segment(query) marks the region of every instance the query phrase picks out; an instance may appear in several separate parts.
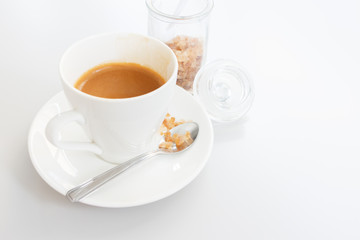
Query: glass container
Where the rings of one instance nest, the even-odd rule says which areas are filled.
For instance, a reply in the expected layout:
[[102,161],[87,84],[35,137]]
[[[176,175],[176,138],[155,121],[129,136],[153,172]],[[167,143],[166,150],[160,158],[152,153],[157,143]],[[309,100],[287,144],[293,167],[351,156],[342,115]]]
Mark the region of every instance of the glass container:
[[193,88],[193,82],[196,74],[204,63],[206,58],[209,20],[210,13],[213,7],[213,0],[145,0],[149,11],[148,18],[148,34],[166,43],[174,52],[177,58],[179,65],[177,84],[192,94]]
[[179,66],[177,84],[192,94],[203,106],[213,121],[223,123],[236,121],[244,116],[251,107],[254,97],[253,82],[243,67],[233,60],[229,59],[218,59],[205,65],[207,50],[207,46],[209,22],[209,17],[213,7],[213,0],[145,0],[149,11],[148,18],[148,34],[166,43],[174,52],[177,58]]

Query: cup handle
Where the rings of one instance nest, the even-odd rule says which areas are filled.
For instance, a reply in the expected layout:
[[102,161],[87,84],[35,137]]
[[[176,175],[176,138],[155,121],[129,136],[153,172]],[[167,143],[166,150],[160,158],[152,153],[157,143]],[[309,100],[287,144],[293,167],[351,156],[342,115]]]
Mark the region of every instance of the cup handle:
[[61,149],[68,150],[74,150],[87,151],[92,152],[99,155],[103,152],[100,147],[94,143],[80,142],[62,141],[61,138],[60,132],[63,128],[65,126],[70,123],[75,121],[82,125],[86,122],[82,114],[74,110],[70,110],[72,111],[65,112],[57,115],[51,119],[47,125],[46,130],[46,135],[48,140],[55,146]]

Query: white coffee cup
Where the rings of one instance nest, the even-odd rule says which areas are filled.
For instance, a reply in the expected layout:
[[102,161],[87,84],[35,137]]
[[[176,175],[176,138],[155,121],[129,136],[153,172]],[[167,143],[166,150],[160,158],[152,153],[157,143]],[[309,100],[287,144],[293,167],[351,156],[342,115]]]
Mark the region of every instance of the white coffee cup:
[[[63,55],[60,62],[60,70],[61,80],[65,95],[73,107],[72,111],[62,113],[54,117],[47,125],[46,134],[49,141],[60,149],[69,150],[89,151],[97,154],[106,161],[120,163],[148,149],[153,136],[158,130],[165,116],[175,88],[178,67],[176,58],[172,50],[159,40],[150,37],[134,34],[108,33],[87,38],[72,45]],[[74,87],[75,83],[83,73],[97,65],[110,62],[126,62],[137,63],[152,69],[161,75],[167,81],[161,87],[147,94],[131,98],[117,99],[101,98],[84,93]],[[61,131],[65,125],[74,121],[79,122],[84,128],[92,142],[69,142],[61,140]]]

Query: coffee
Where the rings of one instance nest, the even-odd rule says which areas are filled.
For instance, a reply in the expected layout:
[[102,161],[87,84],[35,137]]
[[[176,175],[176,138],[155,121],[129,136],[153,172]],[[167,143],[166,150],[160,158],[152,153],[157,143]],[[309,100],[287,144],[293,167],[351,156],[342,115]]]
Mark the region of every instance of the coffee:
[[85,72],[73,86],[83,92],[95,96],[105,98],[129,98],[139,96],[150,92],[158,88],[163,85],[165,81],[160,74],[149,68],[135,63],[108,63],[104,64],[98,65]]

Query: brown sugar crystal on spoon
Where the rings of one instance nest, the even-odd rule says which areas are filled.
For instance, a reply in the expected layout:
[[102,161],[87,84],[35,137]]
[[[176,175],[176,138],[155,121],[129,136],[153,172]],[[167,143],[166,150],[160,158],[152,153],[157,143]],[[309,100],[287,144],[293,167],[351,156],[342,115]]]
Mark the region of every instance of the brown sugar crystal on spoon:
[[186,90],[192,91],[193,82],[197,72],[200,69],[203,58],[203,43],[201,39],[193,37],[185,36],[177,36],[166,43],[174,52],[178,61],[178,71],[177,84]]
[[187,131],[184,135],[174,134],[172,136],[170,130],[175,127],[181,124],[185,123],[185,121],[181,120],[176,122],[175,118],[170,116],[170,114],[167,114],[164,120],[160,129],[160,134],[164,136],[164,142],[160,143],[159,148],[166,149],[172,149],[174,144],[175,144],[177,149],[181,150],[185,148],[190,145],[193,141],[191,137],[190,132]]

